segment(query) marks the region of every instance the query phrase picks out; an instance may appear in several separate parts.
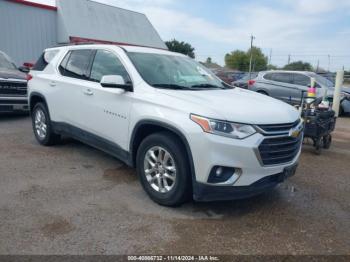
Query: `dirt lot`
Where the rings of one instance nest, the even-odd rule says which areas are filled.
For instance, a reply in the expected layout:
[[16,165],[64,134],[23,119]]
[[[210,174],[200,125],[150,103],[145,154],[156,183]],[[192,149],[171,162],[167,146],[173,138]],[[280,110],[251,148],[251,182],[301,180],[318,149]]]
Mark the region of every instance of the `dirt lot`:
[[39,146],[33,137],[29,117],[0,117],[0,254],[264,254],[350,254],[350,118],[339,120],[333,146],[330,151],[324,151],[321,156],[315,156],[310,147],[304,147],[300,167],[296,176],[270,193],[249,200],[213,203],[190,203],[175,209],[161,207],[155,204],[146,196],[138,182],[134,170],[128,168],[118,161],[103,153],[74,141],[66,141],[63,145],[47,148]]

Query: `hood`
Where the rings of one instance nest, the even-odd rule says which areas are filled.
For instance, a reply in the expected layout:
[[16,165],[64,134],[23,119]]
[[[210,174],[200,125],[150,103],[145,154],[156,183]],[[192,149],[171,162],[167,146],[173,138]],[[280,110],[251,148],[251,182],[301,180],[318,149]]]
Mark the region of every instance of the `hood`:
[[184,101],[191,112],[192,113],[216,119],[249,124],[278,124],[295,122],[299,117],[299,112],[293,107],[283,102],[261,94],[238,88],[226,90],[190,91],[168,90],[161,89],[157,89],[162,93],[177,99],[181,101],[174,101],[174,107],[179,106]]
[[0,68],[0,78],[7,79],[13,79],[26,80],[26,74],[16,69],[10,69]]

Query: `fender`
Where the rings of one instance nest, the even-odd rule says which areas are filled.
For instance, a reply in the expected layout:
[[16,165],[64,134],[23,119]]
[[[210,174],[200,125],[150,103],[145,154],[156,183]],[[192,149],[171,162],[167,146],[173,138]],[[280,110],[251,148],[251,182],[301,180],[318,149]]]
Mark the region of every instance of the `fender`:
[[[130,141],[129,150],[131,156],[135,156],[133,155],[137,152],[133,152],[133,146],[135,139],[136,134],[139,129],[144,125],[152,125],[160,127],[164,129],[166,129],[178,135],[185,146],[186,152],[187,153],[190,166],[190,169],[193,183],[195,180],[196,182],[194,164],[191,150],[188,142],[184,134],[179,130],[175,127],[166,123],[160,121],[148,119],[146,119],[138,122],[135,126],[132,133]],[[132,159],[132,165],[135,166],[134,159]]]
[[32,102],[32,98],[33,96],[37,96],[41,98],[42,100],[43,98],[43,100],[48,107],[48,105],[46,99],[41,93],[36,92],[32,92],[31,94],[30,92],[29,101],[29,107],[31,112],[32,104],[31,106]]

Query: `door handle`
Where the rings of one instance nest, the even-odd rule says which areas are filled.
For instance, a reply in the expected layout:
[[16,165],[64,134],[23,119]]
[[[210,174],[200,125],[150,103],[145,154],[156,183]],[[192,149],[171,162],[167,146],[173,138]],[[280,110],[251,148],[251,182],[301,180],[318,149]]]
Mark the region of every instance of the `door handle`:
[[84,94],[90,96],[92,96],[94,94],[92,90],[90,89],[88,89],[84,91]]
[[55,81],[51,81],[50,84],[51,87],[55,87],[56,86],[56,82]]

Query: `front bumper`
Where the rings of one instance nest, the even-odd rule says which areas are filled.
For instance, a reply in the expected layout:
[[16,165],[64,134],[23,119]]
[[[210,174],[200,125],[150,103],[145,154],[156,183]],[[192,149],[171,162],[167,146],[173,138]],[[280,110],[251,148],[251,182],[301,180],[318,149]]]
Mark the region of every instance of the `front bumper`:
[[[188,141],[192,141],[191,148],[195,172],[195,178],[193,182],[193,191],[194,199],[200,201],[227,200],[238,199],[250,197],[264,192],[275,187],[279,183],[283,182],[287,177],[285,173],[286,168],[296,167],[301,151],[301,145],[292,161],[286,163],[275,165],[264,165],[259,157],[258,149],[262,142],[266,137],[259,133],[257,133],[252,136],[242,140],[233,139],[201,132],[194,135]],[[230,184],[212,184],[207,182],[211,169],[216,166],[232,167],[240,170],[239,178]]]
[[202,202],[211,201],[216,201],[235,200],[249,198],[263,193],[271,190],[284,181],[289,177],[295,174],[296,169],[297,165],[291,167],[292,171],[284,172],[274,175],[264,177],[259,180],[248,186],[216,186],[195,182],[193,186],[193,196],[194,200]]
[[4,113],[21,112],[28,112],[29,110],[28,102],[28,98],[26,97],[0,97],[0,113]]

